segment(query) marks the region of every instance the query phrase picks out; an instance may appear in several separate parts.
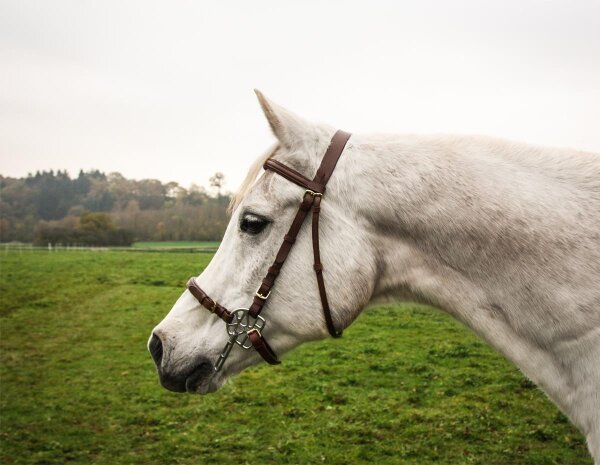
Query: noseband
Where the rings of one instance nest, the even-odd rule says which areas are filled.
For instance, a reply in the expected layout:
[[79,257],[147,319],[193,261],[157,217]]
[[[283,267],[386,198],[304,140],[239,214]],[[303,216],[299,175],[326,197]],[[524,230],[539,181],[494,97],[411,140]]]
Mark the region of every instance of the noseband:
[[263,168],[274,172],[305,189],[299,208],[271,266],[256,293],[249,309],[241,308],[234,311],[230,311],[211,298],[199,287],[194,278],[190,278],[187,284],[187,288],[200,304],[226,322],[226,326],[229,339],[214,367],[216,372],[220,370],[234,345],[247,349],[254,348],[268,364],[279,364],[280,360],[261,334],[267,322],[260,314],[269,296],[277,278],[296,240],[298,234],[310,210],[312,210],[312,237],[315,273],[324,316],[327,328],[332,337],[340,337],[342,330],[336,330],[332,319],[323,277],[323,267],[320,259],[319,236],[319,218],[322,199],[328,182],[351,134],[338,130],[333,137],[313,180],[310,180],[291,168],[276,160],[270,159],[265,162]]

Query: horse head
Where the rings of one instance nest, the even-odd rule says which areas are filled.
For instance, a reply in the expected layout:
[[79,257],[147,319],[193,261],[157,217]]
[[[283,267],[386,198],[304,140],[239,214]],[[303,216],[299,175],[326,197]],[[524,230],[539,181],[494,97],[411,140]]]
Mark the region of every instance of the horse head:
[[[240,190],[232,200],[231,218],[219,248],[209,265],[195,280],[199,288],[223,307],[231,310],[249,307],[293,220],[305,193],[303,188],[270,171],[260,174],[263,164],[270,159],[280,162],[311,179],[317,170],[335,132],[331,126],[310,123],[268,100],[257,91],[261,107],[278,142],[253,164]],[[348,326],[368,302],[373,292],[376,270],[374,244],[364,220],[359,216],[360,204],[355,185],[346,178],[353,175],[353,146],[348,143],[323,196],[320,218],[320,246],[328,299],[331,304],[331,317],[338,330]],[[149,348],[154,358],[162,385],[170,390],[206,393],[215,391],[230,377],[259,362],[261,357],[254,350],[242,350],[234,345],[222,368],[216,365],[231,336],[224,321],[201,306],[196,297],[186,289],[163,320],[153,329],[149,342]],[[260,314],[266,320],[261,334],[277,354],[283,354],[303,343],[328,337],[328,333],[316,278],[313,270],[313,255],[310,226],[304,224],[295,239],[295,243]]]

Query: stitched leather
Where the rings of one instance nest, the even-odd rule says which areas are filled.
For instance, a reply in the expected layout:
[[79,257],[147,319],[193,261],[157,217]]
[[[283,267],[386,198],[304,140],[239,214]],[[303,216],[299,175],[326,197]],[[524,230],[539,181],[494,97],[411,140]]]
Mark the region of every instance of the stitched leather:
[[258,331],[252,330],[247,333],[250,341],[253,347],[266,362],[272,365],[280,364],[281,363],[277,356],[273,350],[267,342]]
[[352,134],[339,130],[334,135],[319,167],[313,181],[325,185],[327,184],[348,141]]
[[335,338],[342,336],[342,331],[336,330],[332,318],[327,296],[323,275],[323,266],[320,257],[319,230],[319,220],[321,197],[316,197],[313,205],[312,228],[312,236],[314,263],[313,267],[316,275],[319,293],[326,325],[330,335]]
[[197,284],[193,277],[188,280],[187,285],[188,290],[190,291],[199,302],[200,304],[219,317],[228,323],[232,321],[232,315],[227,309],[211,299]]
[[324,193],[325,189],[325,184],[310,180],[305,177],[293,169],[274,159],[268,159],[262,167],[266,170],[270,170],[280,175],[286,179],[306,189],[311,190],[314,192]]
[[[273,264],[268,270],[267,274],[263,280],[257,292],[263,296],[268,295],[275,282],[275,281],[293,246],[302,225],[307,216],[314,201],[314,197],[309,193],[305,193],[303,199],[288,231],[277,253]],[[266,301],[255,295],[251,306],[249,310],[249,314],[254,317],[260,314],[265,302]]]

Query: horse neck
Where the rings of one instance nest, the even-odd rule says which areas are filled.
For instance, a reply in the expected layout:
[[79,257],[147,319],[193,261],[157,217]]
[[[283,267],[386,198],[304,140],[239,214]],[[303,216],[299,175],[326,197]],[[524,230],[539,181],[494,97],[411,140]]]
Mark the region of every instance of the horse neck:
[[[408,137],[382,140],[353,138],[339,183],[335,185],[361,218],[373,228],[372,249],[379,263],[373,300],[384,297],[425,302],[446,311],[464,323],[514,363],[545,391],[584,433],[596,421],[582,405],[591,386],[600,387],[600,374],[589,370],[590,363],[600,364],[600,317],[597,312],[600,296],[596,282],[600,282],[600,257],[591,232],[598,229],[581,219],[574,193],[552,182],[552,173],[541,177],[535,163],[537,152],[524,153],[523,162],[513,156],[514,146],[488,140]],[[568,209],[558,210],[565,202],[574,201]],[[354,183],[342,182],[353,178]]]

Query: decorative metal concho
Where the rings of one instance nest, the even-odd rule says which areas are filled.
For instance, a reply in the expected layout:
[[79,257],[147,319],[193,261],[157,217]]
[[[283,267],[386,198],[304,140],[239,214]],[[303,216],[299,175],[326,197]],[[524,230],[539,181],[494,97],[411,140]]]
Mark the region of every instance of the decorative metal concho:
[[248,332],[252,330],[262,331],[266,324],[266,320],[259,315],[255,318],[249,315],[249,309],[243,308],[239,308],[232,312],[232,321],[226,324],[226,328],[229,339],[222,352],[215,366],[215,372],[220,370],[235,344],[247,350],[253,347],[248,337]]

